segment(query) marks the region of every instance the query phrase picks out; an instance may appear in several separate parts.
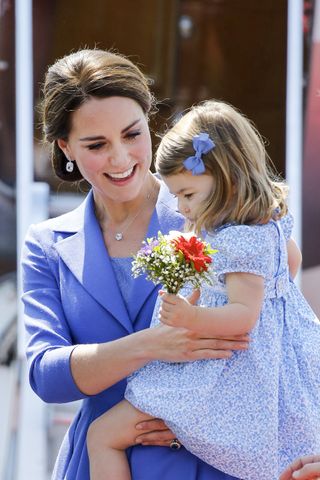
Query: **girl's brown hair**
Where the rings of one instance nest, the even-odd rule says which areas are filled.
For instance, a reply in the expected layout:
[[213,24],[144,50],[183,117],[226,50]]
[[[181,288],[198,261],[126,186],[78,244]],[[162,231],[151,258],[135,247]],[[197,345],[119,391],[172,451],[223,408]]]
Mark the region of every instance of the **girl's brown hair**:
[[210,100],[193,107],[164,135],[157,151],[155,165],[158,172],[164,177],[186,171],[183,162],[186,158],[195,154],[192,141],[194,136],[202,132],[207,133],[216,146],[202,157],[206,170],[205,174],[213,175],[214,181],[214,190],[203,206],[194,224],[188,226],[198,232],[202,229],[211,230],[225,223],[234,222],[240,224],[248,224],[265,223],[274,217],[280,218],[287,213],[286,197],[288,189],[284,182],[273,173],[271,162],[266,152],[263,139],[252,123],[231,105],[220,101]]
[[51,161],[56,175],[63,180],[72,182],[83,179],[75,161],[73,173],[66,172],[67,159],[57,143],[58,139],[67,139],[71,128],[71,117],[73,112],[92,97],[104,98],[114,96],[128,97],[134,100],[139,104],[146,115],[151,113],[155,105],[155,100],[149,88],[150,82],[137,66],[124,56],[100,49],[84,49],[66,56],[56,61],[47,71],[43,88],[43,98],[40,108],[42,119],[44,141],[49,144],[51,151]]

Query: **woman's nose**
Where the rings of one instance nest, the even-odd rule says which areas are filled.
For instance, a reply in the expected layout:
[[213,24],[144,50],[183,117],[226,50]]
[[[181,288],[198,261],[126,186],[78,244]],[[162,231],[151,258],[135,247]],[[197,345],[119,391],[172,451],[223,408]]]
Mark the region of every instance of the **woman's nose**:
[[128,167],[129,161],[128,157],[128,153],[125,147],[119,143],[120,144],[113,144],[112,149],[111,148],[109,157],[111,165],[120,169],[127,167]]

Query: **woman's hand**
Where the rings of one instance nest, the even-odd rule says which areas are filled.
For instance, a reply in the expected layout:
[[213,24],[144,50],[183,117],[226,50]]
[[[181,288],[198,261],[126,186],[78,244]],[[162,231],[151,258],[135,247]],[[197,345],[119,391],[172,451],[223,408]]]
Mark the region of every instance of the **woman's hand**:
[[136,442],[138,444],[145,445],[170,446],[170,444],[175,437],[175,435],[168,428],[164,422],[160,419],[151,419],[136,424],[137,435]]
[[[149,348],[148,355],[150,360],[161,360],[175,362],[184,362],[205,359],[222,359],[231,357],[233,351],[240,350],[245,350],[248,348],[250,339],[248,335],[241,335],[213,338],[204,336],[178,325],[180,320],[172,321],[177,326],[166,325],[162,323],[155,328],[152,328],[145,332],[149,337],[147,343]],[[192,306],[196,303],[199,298],[200,294],[199,290],[194,290],[192,294],[185,299],[174,295],[168,295],[163,292],[159,293],[166,298],[172,298],[180,304],[177,308],[185,309],[185,302],[188,304],[186,308],[192,310]],[[183,302],[181,306],[180,301]]]
[[302,480],[315,480],[320,479],[320,455],[313,455],[302,457],[297,459],[286,468],[282,473],[279,478],[279,480],[293,480],[297,479]]
[[211,338],[205,337],[187,329],[160,324],[156,327],[145,331],[147,338],[145,342],[145,353],[149,360],[161,360],[171,362],[184,362],[205,359],[220,359],[229,358],[234,350],[247,350],[249,343],[249,336],[245,335]]
[[87,438],[87,443],[89,456],[105,451],[110,448],[115,449],[122,450],[138,444],[145,445],[169,446],[175,436],[168,428],[162,420],[153,417],[137,409],[126,400],[122,400],[117,404],[97,418],[93,420],[88,429]]

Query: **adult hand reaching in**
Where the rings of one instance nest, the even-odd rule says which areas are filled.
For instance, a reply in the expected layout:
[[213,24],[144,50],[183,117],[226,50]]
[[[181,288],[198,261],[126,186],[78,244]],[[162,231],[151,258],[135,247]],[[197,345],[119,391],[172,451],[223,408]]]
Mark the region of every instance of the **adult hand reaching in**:
[[302,480],[315,480],[320,479],[320,455],[311,455],[309,456],[301,457],[292,462],[282,473],[279,478],[279,480],[293,480],[297,479]]

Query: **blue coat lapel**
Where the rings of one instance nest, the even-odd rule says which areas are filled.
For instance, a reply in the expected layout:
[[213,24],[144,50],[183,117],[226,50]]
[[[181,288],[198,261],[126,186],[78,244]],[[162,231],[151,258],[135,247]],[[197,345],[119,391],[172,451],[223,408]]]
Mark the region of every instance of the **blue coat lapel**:
[[93,202],[93,194],[90,192],[83,205],[74,211],[64,216],[64,229],[63,225],[55,227],[56,231],[70,232],[70,229],[78,227],[76,233],[61,240],[56,244],[56,248],[62,260],[85,289],[106,309],[118,320],[128,332],[132,332],[133,328],[125,305],[114,275],[113,269],[111,265],[99,226],[94,213]]
[[[134,283],[133,292],[134,301],[128,306],[130,317],[117,283],[103,239],[101,231],[94,212],[93,196],[91,191],[84,202],[74,211],[53,220],[53,229],[58,232],[69,233],[69,235],[58,241],[55,246],[62,260],[81,284],[104,308],[108,310],[123,327],[129,332],[133,331],[132,321],[136,319],[144,303],[156,287],[150,281],[146,281],[144,277],[138,277]],[[170,194],[166,186],[162,182],[158,200],[150,222],[146,238],[158,235],[159,230],[164,234],[170,230],[180,230],[184,219],[176,210],[176,201]]]
[[[180,230],[183,223],[183,218],[177,211],[177,203],[174,197],[169,192],[167,188],[162,181],[157,203],[151,219],[147,233],[146,238],[157,236],[159,231],[166,233],[172,230]],[[141,276],[136,279],[133,289],[133,295],[134,301],[128,307],[130,311],[130,315],[133,320],[136,319],[138,314],[144,303],[156,287],[151,281],[147,281],[143,276]]]

